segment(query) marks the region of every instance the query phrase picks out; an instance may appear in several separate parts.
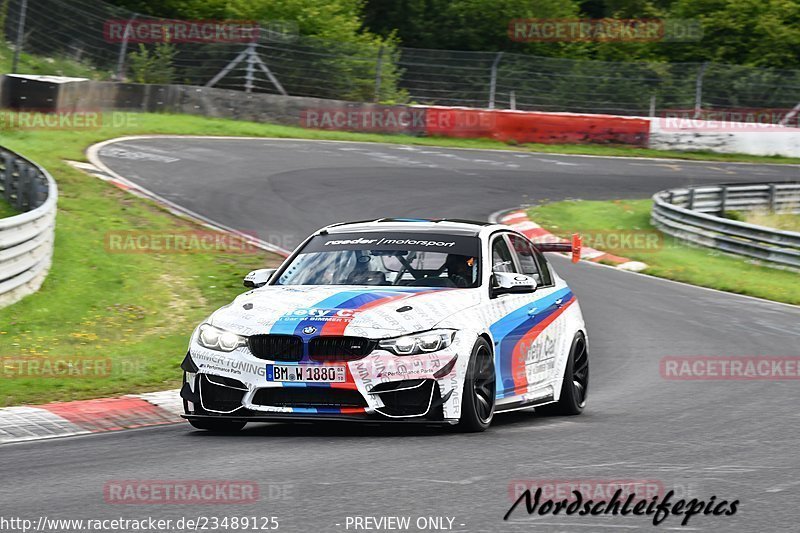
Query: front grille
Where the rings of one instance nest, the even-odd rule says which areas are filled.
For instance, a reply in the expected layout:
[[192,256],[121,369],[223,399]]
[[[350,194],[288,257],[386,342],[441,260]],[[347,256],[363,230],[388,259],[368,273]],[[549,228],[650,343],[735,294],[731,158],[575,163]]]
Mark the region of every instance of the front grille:
[[257,391],[252,402],[257,405],[287,407],[326,407],[331,408],[366,407],[367,403],[361,394],[356,390],[316,387],[275,387],[271,388],[263,388]]
[[375,347],[376,341],[362,337],[344,336],[321,336],[312,339],[309,344],[309,357],[314,360],[319,361],[350,361],[360,359],[372,352]]
[[303,350],[303,344],[302,340],[299,336],[291,335],[253,335],[248,338],[248,347],[251,353],[257,358],[276,361],[296,362],[302,360]]

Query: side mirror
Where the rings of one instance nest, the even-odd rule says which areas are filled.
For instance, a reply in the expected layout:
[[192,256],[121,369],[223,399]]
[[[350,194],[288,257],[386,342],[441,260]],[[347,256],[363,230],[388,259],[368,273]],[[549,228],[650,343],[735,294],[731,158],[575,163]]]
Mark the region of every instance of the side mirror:
[[251,289],[264,286],[278,269],[269,268],[271,269],[259,269],[252,271],[245,276],[243,283],[244,286]]
[[497,272],[492,275],[491,281],[490,294],[492,298],[505,294],[522,294],[531,293],[535,291],[537,287],[537,282],[535,278],[526,275],[515,273]]

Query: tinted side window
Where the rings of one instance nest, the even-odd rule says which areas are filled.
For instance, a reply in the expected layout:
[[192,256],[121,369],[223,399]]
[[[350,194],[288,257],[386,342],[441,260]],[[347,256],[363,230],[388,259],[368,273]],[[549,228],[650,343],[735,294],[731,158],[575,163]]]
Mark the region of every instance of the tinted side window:
[[527,240],[515,235],[511,235],[510,238],[513,248],[517,256],[523,274],[535,277],[541,284],[540,273],[540,269],[531,244]]
[[538,265],[541,273],[541,285],[548,286],[553,284],[552,278],[550,272],[549,265],[543,254],[539,250],[534,248],[534,252],[536,259]]
[[491,251],[492,261],[492,272],[516,272],[511,253],[504,238],[501,235],[494,238]]

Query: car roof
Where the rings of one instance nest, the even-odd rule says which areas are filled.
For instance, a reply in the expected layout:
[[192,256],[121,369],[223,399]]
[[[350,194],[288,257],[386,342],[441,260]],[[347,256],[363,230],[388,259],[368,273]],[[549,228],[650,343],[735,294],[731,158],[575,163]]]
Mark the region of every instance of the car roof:
[[478,236],[486,229],[497,225],[486,222],[458,219],[428,219],[406,218],[383,218],[341,223],[331,225],[319,230],[318,234],[386,231],[399,232],[420,232],[472,236]]

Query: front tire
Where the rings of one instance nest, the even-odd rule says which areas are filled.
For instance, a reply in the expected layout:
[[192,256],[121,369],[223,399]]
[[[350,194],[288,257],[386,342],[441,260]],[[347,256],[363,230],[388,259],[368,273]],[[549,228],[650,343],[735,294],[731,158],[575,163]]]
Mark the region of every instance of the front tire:
[[189,424],[195,428],[221,434],[230,434],[238,432],[244,428],[247,422],[225,420],[203,419],[190,419]]
[[536,408],[536,414],[570,416],[577,415],[582,413],[586,404],[589,380],[589,365],[586,338],[582,332],[578,332],[574,337],[564,374],[559,402]]
[[477,341],[472,351],[469,364],[464,382],[462,408],[460,420],[457,426],[458,430],[464,432],[482,432],[488,428],[493,418],[495,405],[496,383],[493,354],[489,344],[482,336]]

